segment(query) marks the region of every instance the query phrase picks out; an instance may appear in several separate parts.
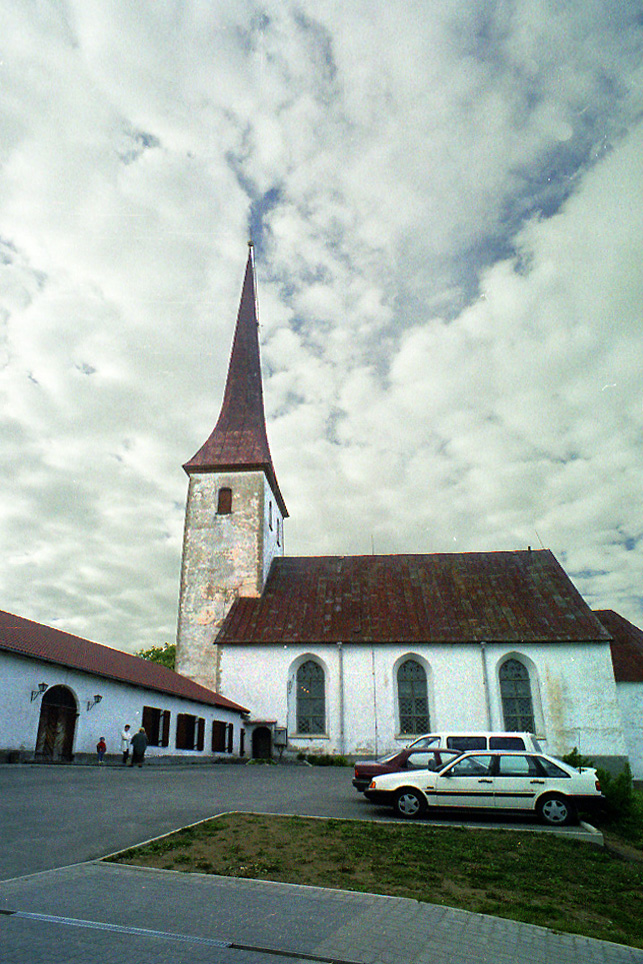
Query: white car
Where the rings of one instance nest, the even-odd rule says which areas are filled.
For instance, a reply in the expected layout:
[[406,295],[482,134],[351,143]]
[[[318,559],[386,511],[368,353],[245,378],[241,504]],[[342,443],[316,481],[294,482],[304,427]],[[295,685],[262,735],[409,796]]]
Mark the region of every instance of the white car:
[[597,809],[603,800],[600,784],[595,770],[587,768],[578,770],[548,756],[529,752],[473,751],[464,753],[437,771],[424,770],[386,774],[374,778],[364,794],[370,801],[393,807],[400,816],[411,819],[421,816],[429,809],[451,807],[474,810],[487,809],[522,811],[535,811],[544,822],[554,825],[564,825],[574,820],[578,809]]

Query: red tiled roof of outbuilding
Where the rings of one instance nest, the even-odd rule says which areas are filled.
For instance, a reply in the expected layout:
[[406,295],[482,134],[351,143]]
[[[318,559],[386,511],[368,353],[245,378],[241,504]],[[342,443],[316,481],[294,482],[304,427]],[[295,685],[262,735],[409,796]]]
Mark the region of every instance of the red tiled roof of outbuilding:
[[617,682],[643,682],[643,631],[613,610],[599,610],[594,613],[612,637],[611,652],[615,678]]
[[283,515],[288,513],[276,479],[266,431],[259,344],[252,246],[250,246],[229,364],[224,396],[218,421],[210,436],[198,451],[183,467],[187,473],[228,470],[233,471],[261,469],[265,471]]
[[259,598],[237,598],[216,638],[219,643],[371,643],[404,642],[411,643],[608,641],[608,635],[550,551],[530,551],[339,557],[286,557],[274,559],[263,593]]
[[71,634],[0,610],[0,649],[22,656],[41,660],[132,685],[239,712],[247,712],[246,708],[156,663],[76,636]]

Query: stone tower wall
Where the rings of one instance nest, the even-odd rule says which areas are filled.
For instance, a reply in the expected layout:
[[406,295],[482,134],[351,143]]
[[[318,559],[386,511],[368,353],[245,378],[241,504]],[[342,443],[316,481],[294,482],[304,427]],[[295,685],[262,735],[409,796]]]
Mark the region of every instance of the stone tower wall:
[[[220,690],[221,683],[218,653],[214,641],[226,615],[237,596],[260,596],[273,556],[283,553],[283,520],[270,486],[263,471],[196,473],[190,475],[185,521],[177,638],[177,671],[208,687]],[[217,514],[219,490],[228,487],[232,492],[232,510],[226,514]]]

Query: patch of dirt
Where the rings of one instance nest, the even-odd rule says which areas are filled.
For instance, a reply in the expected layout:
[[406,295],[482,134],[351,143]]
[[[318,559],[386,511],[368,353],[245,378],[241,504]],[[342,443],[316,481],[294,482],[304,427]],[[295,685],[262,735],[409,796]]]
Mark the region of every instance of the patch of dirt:
[[604,832],[604,845],[606,850],[613,855],[628,861],[638,863],[643,863],[643,850],[619,838]]

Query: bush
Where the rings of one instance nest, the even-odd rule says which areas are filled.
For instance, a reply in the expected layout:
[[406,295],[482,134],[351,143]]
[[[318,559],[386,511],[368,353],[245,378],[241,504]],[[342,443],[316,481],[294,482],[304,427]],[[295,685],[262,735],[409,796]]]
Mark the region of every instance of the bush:
[[[582,756],[576,747],[570,753],[562,757],[562,761],[575,768],[586,767],[595,768],[601,785],[601,790],[605,798],[603,820],[609,824],[620,824],[622,829],[634,822],[638,812],[637,800],[634,790],[630,765],[626,763],[623,770],[616,776],[600,767],[596,767],[591,759]],[[634,826],[629,829],[634,830]]]
[[602,791],[605,797],[605,816],[609,822],[629,822],[635,814],[635,797],[630,766],[626,764],[622,772],[615,777],[601,768],[597,769]]
[[325,754],[309,754],[299,753],[297,759],[301,760],[305,760],[312,765],[319,766],[328,766],[347,767],[353,765],[343,755]]

